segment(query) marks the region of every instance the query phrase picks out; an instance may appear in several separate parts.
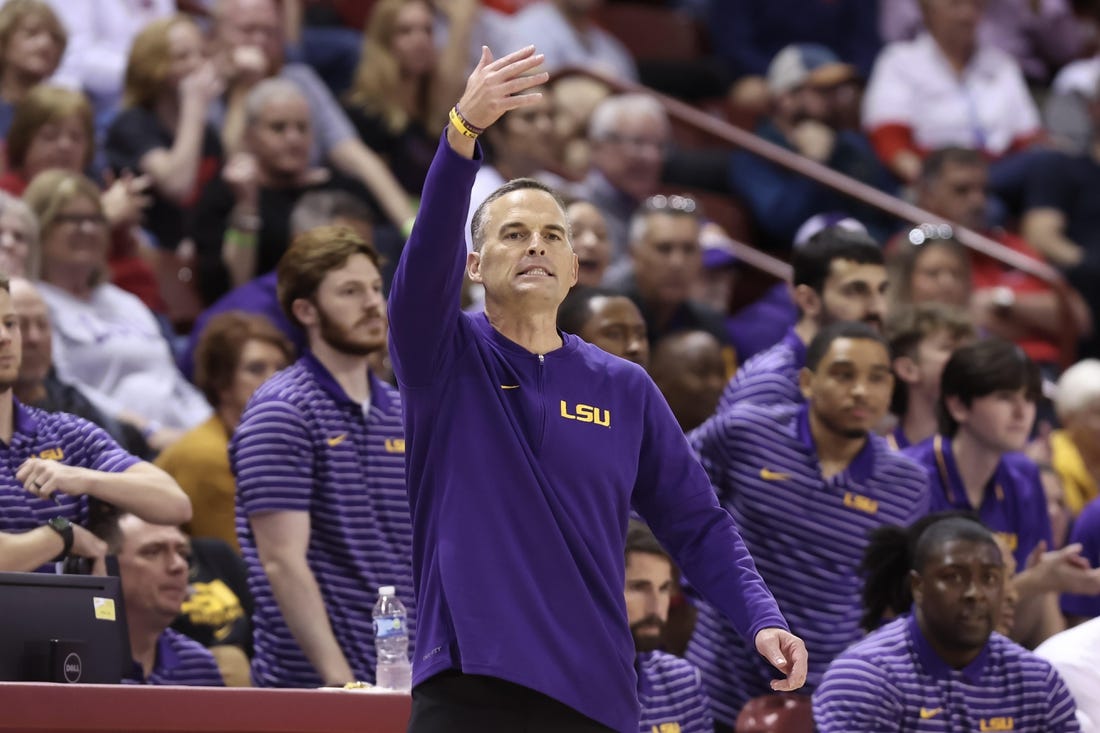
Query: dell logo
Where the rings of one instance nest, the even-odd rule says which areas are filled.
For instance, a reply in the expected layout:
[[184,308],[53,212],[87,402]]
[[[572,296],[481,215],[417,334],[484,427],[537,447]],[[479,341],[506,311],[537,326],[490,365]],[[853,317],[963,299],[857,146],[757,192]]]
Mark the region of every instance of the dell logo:
[[69,683],[78,683],[82,674],[82,661],[79,655],[74,652],[69,654],[65,659],[63,665],[63,673],[65,681]]

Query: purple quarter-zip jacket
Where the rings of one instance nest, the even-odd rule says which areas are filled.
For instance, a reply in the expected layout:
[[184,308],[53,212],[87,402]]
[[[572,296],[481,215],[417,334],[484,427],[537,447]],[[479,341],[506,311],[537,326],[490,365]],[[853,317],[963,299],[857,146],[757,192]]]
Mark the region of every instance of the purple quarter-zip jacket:
[[493,676],[537,690],[616,730],[635,733],[639,719],[633,644],[626,618],[624,595],[624,544],[630,509],[638,510],[693,583],[750,640],[764,627],[788,628],[729,515],[718,504],[714,490],[659,391],[641,368],[564,333],[563,347],[539,356],[497,333],[485,316],[460,312],[460,291],[466,255],[463,232],[473,180],[481,159],[467,160],[451,149],[444,136],[426,180],[418,220],[398,265],[390,296],[390,349],[404,404],[407,478],[413,530],[413,568],[419,613],[413,686],[446,669]]

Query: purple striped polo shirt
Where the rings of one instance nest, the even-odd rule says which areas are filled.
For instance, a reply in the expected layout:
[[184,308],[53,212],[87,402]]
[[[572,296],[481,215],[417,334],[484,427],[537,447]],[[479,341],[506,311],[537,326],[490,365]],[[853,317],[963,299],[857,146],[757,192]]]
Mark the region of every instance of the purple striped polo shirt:
[[[1085,506],[1075,521],[1068,539],[1068,543],[1080,543],[1082,547],[1082,556],[1088,559],[1092,568],[1100,567],[1100,499],[1094,499]],[[1068,615],[1083,617],[1100,617],[1100,596],[1091,596],[1071,594],[1066,593],[1061,596],[1061,610]]]
[[[863,634],[858,625],[861,613],[859,566],[871,530],[884,525],[906,525],[928,512],[928,487],[922,470],[909,459],[889,449],[882,437],[873,434],[844,471],[827,480],[822,475],[810,429],[807,405],[747,405],[717,414],[690,435],[724,505],[736,522],[763,578],[775,596],[794,633],[805,641],[809,654],[808,690],[812,690],[833,658]],[[701,601],[695,631],[686,657],[700,668],[717,719],[732,724],[745,701],[770,691],[771,669],[750,650],[707,603]]]
[[735,373],[721,395],[717,413],[727,411],[739,403],[764,405],[801,403],[804,399],[799,386],[799,372],[805,364],[806,346],[792,327],[779,342],[749,359]]
[[463,233],[472,182],[480,162],[456,154],[443,138],[424,185],[420,215],[396,271],[389,300],[391,355],[404,400],[410,508],[412,512],[419,623],[413,685],[449,669],[500,678],[540,692],[621,733],[637,733],[639,717],[634,646],[626,618],[623,551],[632,504],[678,563],[748,639],[765,627],[787,627],[728,514],[719,507],[713,490],[662,395],[642,368],[564,333],[562,347],[538,356],[501,335],[484,314],[470,315],[460,312],[460,295],[467,256]]
[[1018,568],[1024,568],[1030,553],[1040,541],[1045,541],[1048,549],[1053,547],[1052,531],[1038,468],[1034,462],[1022,453],[1005,453],[986,487],[980,508],[970,505],[952,450],[951,439],[937,435],[902,451],[921,465],[928,474],[931,498],[930,511],[961,510],[977,511],[979,518],[986,527],[1004,538],[1014,554]]
[[324,366],[308,352],[293,365],[269,379],[251,399],[230,445],[231,464],[237,480],[237,529],[255,603],[253,677],[256,685],[279,687],[317,687],[322,682],[286,625],[260,561],[248,518],[254,514],[276,511],[308,512],[311,526],[307,558],[319,587],[334,634],[357,680],[373,682],[375,663],[372,612],[379,586],[393,585],[408,610],[410,633],[415,630],[416,615],[411,568],[411,530],[406,493],[401,398],[394,389],[371,376],[371,400],[368,408],[350,399]]
[[709,710],[709,703],[702,686],[700,671],[686,660],[661,651],[638,654],[635,667],[638,677],[638,695],[641,708],[640,733],[713,733],[714,727]]
[[105,431],[84,419],[67,413],[49,412],[23,405],[13,398],[14,433],[9,444],[0,444],[0,532],[21,533],[43,526],[52,517],[63,516],[75,523],[85,525],[89,518],[89,496],[74,497],[58,492],[59,506],[51,499],[42,499],[31,495],[15,477],[20,466],[31,456],[60,461],[66,465],[107,472],[122,472],[141,461],[123,450]]
[[202,686],[219,687],[224,686],[224,681],[214,658],[210,651],[198,642],[168,627],[158,639],[156,656],[153,671],[145,678],[141,666],[135,662],[131,674],[122,680],[123,684],[168,685],[175,686]]
[[1068,733],[1081,730],[1075,716],[1075,703],[1061,677],[1049,663],[994,631],[978,657],[963,669],[953,669],[935,652],[911,614],[889,623],[843,653],[833,662],[813,697],[814,718],[819,733],[885,733],[889,732],[952,733],[959,731],[1014,731],[1030,733]]

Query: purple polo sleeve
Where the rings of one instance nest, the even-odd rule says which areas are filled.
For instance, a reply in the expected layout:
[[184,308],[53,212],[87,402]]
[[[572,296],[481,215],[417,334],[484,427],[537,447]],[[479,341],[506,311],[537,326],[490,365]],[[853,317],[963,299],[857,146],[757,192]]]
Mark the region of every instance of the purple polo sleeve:
[[230,455],[237,486],[237,502],[245,516],[272,511],[309,511],[313,492],[314,476],[314,460],[312,440],[303,415],[297,407],[282,400],[262,399],[253,401],[246,410],[232,441]]
[[65,426],[64,450],[65,452],[64,463],[103,472],[120,473],[141,462],[141,460],[121,448],[107,432],[86,420],[73,417]]
[[894,682],[884,677],[882,668],[869,659],[841,656],[831,663],[813,697],[813,714],[818,733],[877,733],[881,731],[898,730],[899,722],[905,719],[901,694]]

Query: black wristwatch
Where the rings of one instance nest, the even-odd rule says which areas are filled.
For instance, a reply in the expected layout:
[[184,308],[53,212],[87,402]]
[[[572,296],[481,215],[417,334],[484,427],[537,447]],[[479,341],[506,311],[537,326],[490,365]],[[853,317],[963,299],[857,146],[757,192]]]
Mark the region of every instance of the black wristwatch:
[[69,520],[61,516],[57,516],[49,520],[46,525],[59,534],[62,538],[64,543],[64,547],[62,551],[52,562],[58,562],[64,560],[69,554],[72,548],[74,541],[74,533],[72,525]]

